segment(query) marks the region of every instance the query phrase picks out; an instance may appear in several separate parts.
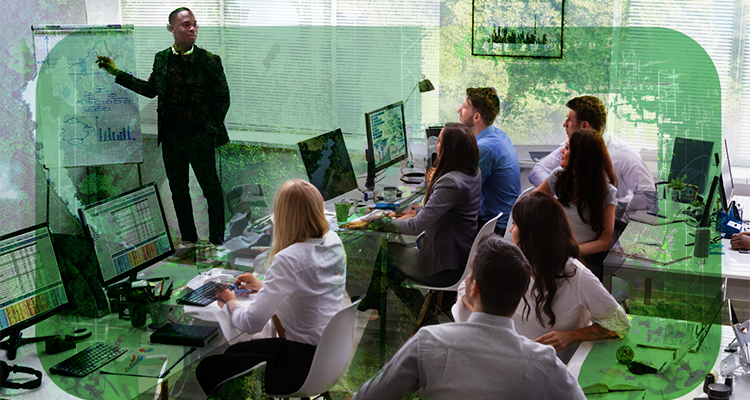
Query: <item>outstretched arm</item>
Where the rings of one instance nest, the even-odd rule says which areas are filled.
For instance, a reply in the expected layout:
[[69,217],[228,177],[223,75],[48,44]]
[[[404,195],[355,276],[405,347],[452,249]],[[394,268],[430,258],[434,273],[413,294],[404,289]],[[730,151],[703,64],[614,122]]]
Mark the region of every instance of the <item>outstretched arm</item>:
[[561,150],[564,148],[564,144],[540,160],[533,168],[529,175],[529,182],[535,186],[540,186],[545,181],[547,176],[556,168],[560,165],[562,158]]
[[567,332],[552,331],[547,333],[536,339],[536,342],[543,344],[550,345],[554,347],[557,352],[575,343],[587,341],[619,338],[618,334],[602,327],[598,324],[593,324],[588,326]]
[[112,75],[116,77],[120,74],[120,70],[116,67],[115,63],[111,58],[104,56],[98,56],[96,62],[99,68],[105,70]]

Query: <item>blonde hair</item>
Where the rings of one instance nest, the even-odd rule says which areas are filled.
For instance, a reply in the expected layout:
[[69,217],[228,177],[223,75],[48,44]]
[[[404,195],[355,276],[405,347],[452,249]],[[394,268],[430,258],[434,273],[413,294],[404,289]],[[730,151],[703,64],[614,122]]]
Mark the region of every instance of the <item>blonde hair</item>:
[[274,226],[273,241],[270,253],[270,258],[282,250],[295,243],[303,242],[311,238],[321,238],[328,232],[329,226],[324,214],[324,204],[323,199],[317,188],[311,184],[302,180],[294,179],[283,183],[276,193],[273,208],[273,218]]

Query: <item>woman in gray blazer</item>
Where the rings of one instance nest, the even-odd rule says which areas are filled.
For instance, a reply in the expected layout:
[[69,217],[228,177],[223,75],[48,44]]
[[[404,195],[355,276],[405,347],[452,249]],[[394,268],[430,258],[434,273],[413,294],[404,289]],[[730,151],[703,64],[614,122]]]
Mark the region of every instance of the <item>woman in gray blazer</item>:
[[[404,244],[392,242],[388,243],[389,263],[387,275],[391,283],[391,288],[406,302],[404,295],[421,297],[417,290],[400,291],[400,283],[407,277],[428,286],[449,286],[461,279],[476,233],[477,215],[480,203],[482,181],[478,165],[479,156],[475,137],[467,126],[457,123],[449,123],[442,129],[437,142],[437,165],[428,172],[428,187],[421,207],[411,207],[402,215],[390,215],[393,219],[388,223],[383,224],[384,230],[413,235],[422,233],[418,248]],[[376,268],[365,303],[360,309],[374,308],[379,287],[378,268]],[[421,303],[417,297],[410,301]]]

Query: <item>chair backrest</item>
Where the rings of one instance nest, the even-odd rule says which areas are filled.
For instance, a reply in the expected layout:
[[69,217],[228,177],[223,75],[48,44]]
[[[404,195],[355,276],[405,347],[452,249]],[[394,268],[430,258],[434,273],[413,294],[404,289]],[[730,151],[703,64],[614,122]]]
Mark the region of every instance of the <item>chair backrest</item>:
[[470,250],[469,256],[461,279],[453,285],[451,287],[442,289],[440,290],[449,291],[456,291],[463,281],[465,281],[468,276],[470,272],[470,266],[476,252],[479,243],[484,237],[494,233],[495,228],[497,221],[503,214],[501,211],[497,216],[487,222],[481,229],[475,238],[475,239]]
[[264,382],[265,368],[267,363],[264,361],[246,370],[236,374],[226,379],[214,387],[209,395],[209,399],[214,398],[222,399],[227,398],[233,395],[242,394],[236,397],[249,398],[260,398],[264,394]]
[[[509,216],[507,224],[505,233],[503,237],[504,240],[512,242],[512,235],[510,231],[510,228],[513,222],[512,211]],[[533,192],[536,188],[535,186],[531,186],[523,191],[517,198],[514,203],[515,204],[522,198],[527,196]]]
[[354,331],[356,319],[356,309],[362,298],[336,313],[326,327],[322,334],[321,339],[316,349],[310,371],[302,387],[295,393],[287,395],[271,395],[275,397],[307,397],[324,392],[336,382],[346,369],[350,361],[353,349]]

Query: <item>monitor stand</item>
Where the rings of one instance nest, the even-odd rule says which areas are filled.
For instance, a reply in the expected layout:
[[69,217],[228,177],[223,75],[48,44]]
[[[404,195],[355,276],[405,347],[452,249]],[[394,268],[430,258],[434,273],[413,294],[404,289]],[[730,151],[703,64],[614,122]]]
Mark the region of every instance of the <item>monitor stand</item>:
[[22,333],[20,329],[12,329],[7,340],[0,342],[0,350],[6,350],[8,360],[16,360],[18,348],[25,345],[49,340],[54,338],[57,336],[42,336],[31,338],[22,338]]

